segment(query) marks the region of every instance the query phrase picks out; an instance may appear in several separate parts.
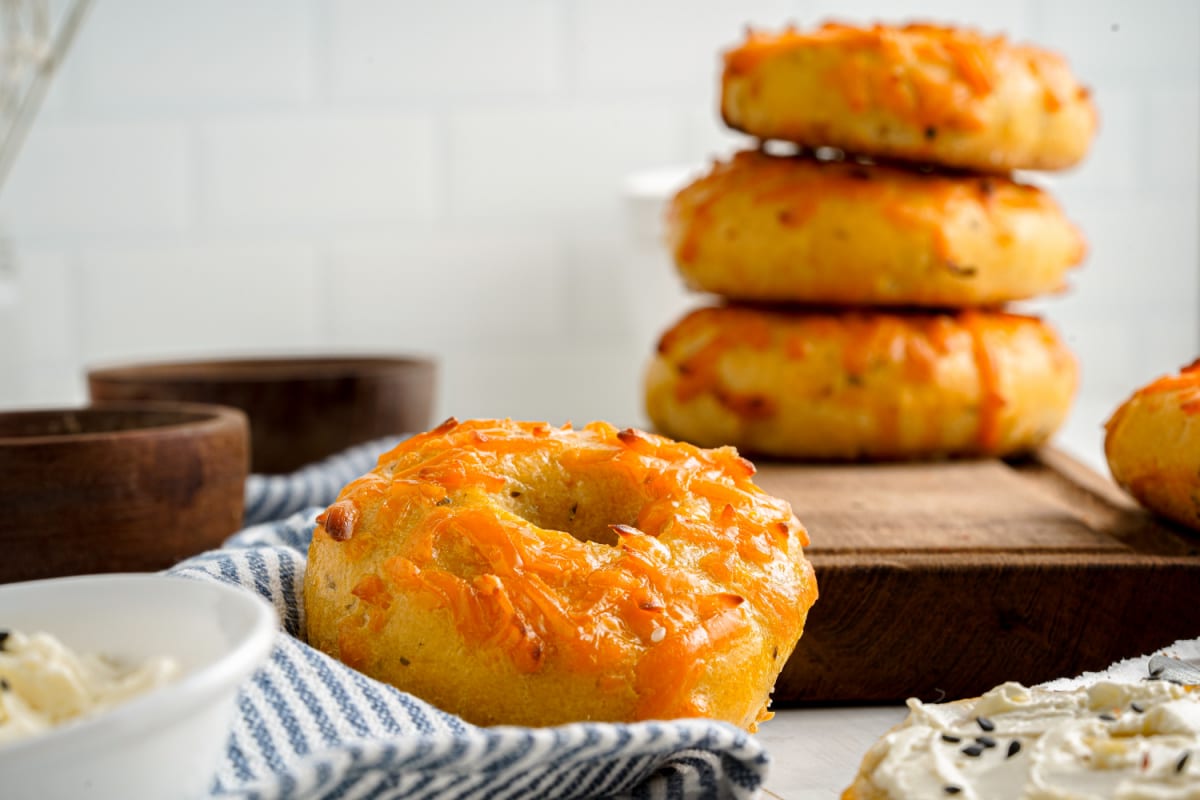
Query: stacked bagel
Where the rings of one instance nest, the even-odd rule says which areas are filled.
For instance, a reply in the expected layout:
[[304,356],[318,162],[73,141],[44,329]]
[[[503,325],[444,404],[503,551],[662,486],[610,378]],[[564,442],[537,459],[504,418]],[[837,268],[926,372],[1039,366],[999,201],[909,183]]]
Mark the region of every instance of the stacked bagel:
[[966,30],[921,25],[857,27],[829,23],[815,30],[754,33],[725,55],[720,109],[727,125],[761,139],[760,149],[739,152],[676,194],[668,211],[668,238],[675,264],[690,287],[722,297],[722,303],[692,311],[663,335],[647,373],[646,401],[649,418],[662,433],[707,446],[731,444],[751,453],[801,459],[870,459],[1013,455],[1046,442],[1066,417],[1077,385],[1077,362],[1055,331],[1041,320],[1003,310],[1007,304],[1064,289],[1066,276],[1086,255],[1085,240],[1046,191],[1013,179],[1011,171],[1067,169],[1084,157],[1096,128],[1096,114],[1089,95],[1056,54]]

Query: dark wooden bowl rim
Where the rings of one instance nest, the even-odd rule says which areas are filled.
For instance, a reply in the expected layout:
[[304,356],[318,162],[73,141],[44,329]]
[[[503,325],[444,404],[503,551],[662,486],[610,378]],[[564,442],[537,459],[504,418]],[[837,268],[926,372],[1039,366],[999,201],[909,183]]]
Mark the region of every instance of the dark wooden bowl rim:
[[247,358],[138,364],[91,369],[88,374],[90,379],[116,383],[137,383],[152,382],[161,384],[209,382],[216,383],[257,383],[335,379],[358,376],[390,374],[400,371],[432,367],[433,360],[420,356],[389,357],[381,356],[302,356],[294,357]]
[[200,432],[238,422],[244,415],[238,409],[211,404],[154,402],[107,405],[103,407],[90,407],[26,410],[0,413],[0,447],[22,447],[78,441],[126,439],[167,434],[185,430]]

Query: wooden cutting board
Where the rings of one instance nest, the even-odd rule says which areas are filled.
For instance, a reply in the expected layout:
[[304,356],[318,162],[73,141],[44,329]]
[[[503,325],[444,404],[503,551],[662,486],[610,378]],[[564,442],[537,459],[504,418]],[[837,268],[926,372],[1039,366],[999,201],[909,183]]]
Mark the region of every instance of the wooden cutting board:
[[1200,536],[1150,517],[1106,479],[1061,453],[1050,449],[1026,460],[830,466],[758,463],[757,483],[766,491],[789,500],[813,540],[807,551],[816,571],[820,594],[798,647],[775,686],[775,706],[817,702],[890,701],[915,696],[925,700],[973,696],[1009,679],[1029,684],[1103,668],[1120,659],[1143,654],[1182,638],[1200,637]]

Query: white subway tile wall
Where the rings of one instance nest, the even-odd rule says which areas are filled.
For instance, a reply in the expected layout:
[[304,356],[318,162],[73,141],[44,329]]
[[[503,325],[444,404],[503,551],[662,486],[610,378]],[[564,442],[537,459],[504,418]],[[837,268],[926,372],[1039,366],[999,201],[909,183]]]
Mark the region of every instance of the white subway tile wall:
[[[27,364],[70,363],[78,358],[79,338],[78,321],[73,302],[72,280],[73,272],[68,258],[61,252],[28,249],[20,253],[21,270],[15,274],[11,291],[7,296],[12,302],[0,317],[0,365],[6,374]],[[25,398],[27,391],[16,382],[7,379],[0,383],[6,390]],[[5,257],[14,258],[9,252]]]
[[206,0],[200,3],[163,2],[159,0],[103,0],[89,17],[73,58],[79,60],[70,68],[79,82],[82,107],[93,113],[105,112],[139,117],[151,111],[163,112],[169,117],[190,119],[209,110],[255,109],[262,104],[303,106],[313,101],[315,93],[315,18],[311,12],[294,13],[292,0]]
[[795,18],[796,4],[787,0],[750,0],[743,2],[694,2],[690,0],[582,0],[575,7],[573,37],[573,70],[579,91],[622,98],[634,96],[688,100],[706,106],[715,106],[714,77],[718,68],[722,46],[739,38],[748,23],[777,27]]
[[311,244],[256,242],[242,245],[204,243],[86,248],[79,257],[79,307],[80,355],[85,363],[113,362],[126,358],[150,358],[164,352],[199,355],[212,350],[235,351],[251,343],[255,348],[274,350],[320,346],[317,334],[320,308],[318,262]]
[[1087,163],[1066,175],[1040,177],[1091,239],[1091,255],[1067,294],[1027,305],[1057,322],[1084,364],[1083,394],[1066,432],[1098,454],[1101,420],[1133,387],[1194,358],[1200,348],[1200,7],[1194,0],[916,0],[904,3],[875,0],[541,0],[426,3],[353,0],[220,0],[193,4],[108,0],[95,4],[0,197],[0,323],[0,408],[83,403],[87,365],[114,361],[269,352],[422,352],[443,364],[437,413],[642,424],[640,373],[659,333],[699,297],[688,295],[622,194],[627,176],[653,167],[700,164],[746,141],[722,128],[716,112],[718,54],[749,26],[772,28],[833,18],[858,21],[916,19],[969,24],[1061,50],[1097,95],[1103,126]]
[[566,82],[563,67],[562,9],[558,0],[514,0],[492,3],[475,0],[443,0],[435,3],[397,2],[390,0],[335,0],[319,13],[329,21],[321,45],[329,50],[328,77],[332,97],[371,106],[383,102],[404,107],[415,101],[446,109],[463,99],[509,101],[518,97],[562,97]]
[[40,124],[33,129],[0,197],[0,218],[14,236],[25,234],[41,236],[60,242],[77,241],[87,237],[122,234],[181,233],[187,230],[196,213],[195,176],[187,125],[174,120],[146,119],[133,122],[87,121]]
[[269,118],[242,118],[204,123],[200,132],[201,212],[215,230],[281,229],[306,227],[434,222],[440,211],[437,160],[437,137],[434,121],[430,115],[306,112],[302,114],[280,113]]
[[320,313],[331,342],[344,348],[400,346],[435,353],[445,346],[469,351],[472,347],[502,348],[502,352],[515,353],[530,349],[529,342],[555,341],[569,328],[569,311],[566,304],[568,279],[560,244],[551,237],[533,234],[484,233],[468,230],[439,235],[415,234],[401,238],[335,242],[330,261],[333,279],[321,301]]
[[448,127],[449,201],[452,217],[482,222],[501,221],[518,226],[533,226],[551,236],[555,229],[591,229],[610,225],[619,214],[621,177],[627,173],[659,165],[678,157],[683,127],[677,111],[662,104],[630,99],[625,102],[564,101],[530,108],[518,104],[451,112]]

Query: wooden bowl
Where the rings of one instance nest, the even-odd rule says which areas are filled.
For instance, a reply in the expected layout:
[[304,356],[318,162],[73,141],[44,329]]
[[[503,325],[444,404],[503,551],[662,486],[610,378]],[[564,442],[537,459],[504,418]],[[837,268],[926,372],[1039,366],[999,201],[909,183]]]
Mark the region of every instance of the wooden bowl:
[[98,408],[16,411],[0,415],[0,582],[105,572],[159,570],[214,546],[240,528],[248,460],[248,433],[245,415],[233,408],[183,404],[126,405]]
[[249,416],[251,435],[251,465],[255,473],[286,473],[367,440],[429,429],[432,423],[436,367],[431,359],[407,357],[283,357],[132,365],[90,370],[87,377],[93,404],[138,400],[165,400],[224,404],[241,409]]

